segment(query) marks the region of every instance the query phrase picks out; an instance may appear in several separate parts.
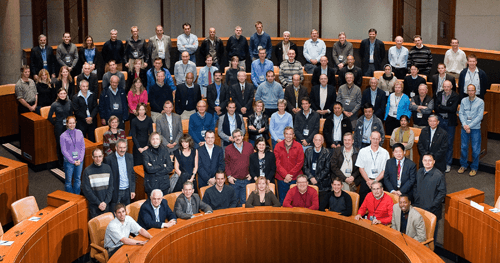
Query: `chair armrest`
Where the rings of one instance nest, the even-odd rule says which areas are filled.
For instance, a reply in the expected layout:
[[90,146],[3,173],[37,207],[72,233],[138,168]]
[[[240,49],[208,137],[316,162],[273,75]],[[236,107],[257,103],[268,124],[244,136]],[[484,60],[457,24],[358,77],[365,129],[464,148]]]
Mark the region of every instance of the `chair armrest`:
[[107,249],[104,248],[100,246],[93,243],[91,243],[90,246],[95,249],[104,254],[104,255],[106,262],[107,262],[109,258],[108,257],[108,253]]
[[426,245],[434,241],[434,238],[430,238],[430,239],[425,240],[427,241],[421,242],[421,244]]

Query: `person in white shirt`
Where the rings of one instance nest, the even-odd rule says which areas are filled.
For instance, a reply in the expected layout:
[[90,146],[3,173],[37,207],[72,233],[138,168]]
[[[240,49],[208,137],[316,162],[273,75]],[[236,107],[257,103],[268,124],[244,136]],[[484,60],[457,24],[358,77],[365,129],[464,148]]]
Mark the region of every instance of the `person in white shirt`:
[[395,39],[396,45],[389,48],[388,55],[388,60],[397,79],[404,79],[407,73],[407,64],[408,56],[409,52],[407,48],[403,46],[403,37],[397,36]]
[[313,29],[311,32],[311,38],[304,43],[303,54],[307,62],[304,67],[307,73],[312,74],[314,70],[319,64],[320,58],[326,54],[326,46],[323,40],[319,39],[319,35],[317,30]]
[[450,44],[452,47],[452,49],[447,50],[445,54],[444,63],[446,66],[446,73],[450,74],[451,75],[456,79],[458,78],[461,71],[466,67],[467,67],[467,58],[465,52],[460,49],[459,48],[459,43],[458,39],[454,38],[453,37]]

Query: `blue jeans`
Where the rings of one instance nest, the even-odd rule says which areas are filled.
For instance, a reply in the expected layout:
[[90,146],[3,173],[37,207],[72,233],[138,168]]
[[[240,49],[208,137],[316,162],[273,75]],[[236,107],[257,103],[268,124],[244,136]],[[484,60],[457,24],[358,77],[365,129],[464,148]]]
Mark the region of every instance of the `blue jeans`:
[[314,65],[310,63],[306,63],[304,66],[305,71],[309,74],[312,74],[319,63],[316,65]]
[[371,62],[368,66],[368,68],[366,72],[365,71],[363,76],[365,76],[372,77],[374,73],[375,69],[375,65],[372,63]]
[[305,151],[309,148],[314,147],[311,145],[307,146],[303,146],[302,144],[303,151],[305,154]]
[[446,154],[446,164],[451,166],[452,162],[453,148],[455,133],[456,126],[449,126],[448,123],[448,119],[443,119],[439,114],[438,116],[439,122],[439,126],[445,130],[448,134],[448,150]]
[[250,181],[245,179],[242,180],[238,179],[237,180],[234,185],[232,185],[233,188],[235,192],[236,197],[239,201],[239,204],[236,206],[240,207],[244,204],[246,203],[246,185],[250,183]]
[[[82,163],[78,166],[74,166],[76,165],[72,164],[66,160],[64,160],[65,178],[65,191],[70,192],[68,193],[80,194],[81,178],[82,171],[83,165],[83,160]],[[72,185],[72,180],[74,180],[74,182]]]
[[291,184],[295,184],[296,182],[296,180],[293,180],[289,183],[285,183],[285,182],[281,180],[277,180],[278,184],[279,200],[282,206],[284,201],[284,200],[289,189]]
[[472,162],[470,166],[471,170],[478,170],[479,162],[479,158],[481,147],[481,129],[471,129],[471,133],[466,133],[462,127],[461,132],[461,149],[460,166],[467,168],[468,166],[468,149],[469,141],[471,141],[472,151]]

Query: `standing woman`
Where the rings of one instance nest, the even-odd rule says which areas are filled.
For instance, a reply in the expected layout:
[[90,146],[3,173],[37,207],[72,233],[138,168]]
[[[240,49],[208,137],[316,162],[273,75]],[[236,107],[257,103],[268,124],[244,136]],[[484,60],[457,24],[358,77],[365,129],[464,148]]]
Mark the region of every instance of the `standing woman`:
[[254,114],[251,114],[248,118],[248,126],[249,142],[253,144],[258,138],[263,137],[266,142],[269,138],[269,117],[264,113],[265,109],[263,100],[259,100],[255,102],[253,109],[254,109]]
[[[54,133],[57,145],[58,153],[59,167],[62,167],[63,163],[63,157],[61,153],[60,138],[61,134],[65,131],[67,123],[66,122],[66,118],[72,115],[72,106],[71,102],[68,98],[66,90],[63,87],[58,90],[56,101],[52,103],[51,107],[48,114],[48,119],[54,126]],[[54,120],[53,116],[54,112],[56,116]]]
[[80,90],[77,95],[74,96],[72,100],[72,107],[77,121],[76,128],[81,131],[83,135],[87,137],[91,142],[96,142],[95,134],[95,130],[97,126],[97,121],[96,116],[98,112],[97,95],[89,91],[89,82],[86,80],[81,80],[79,84],[80,86]]
[[[148,101],[148,95],[146,90],[142,83],[140,78],[136,78],[133,82],[132,86],[128,92],[127,98],[128,102],[129,114],[129,120],[131,121],[137,116],[138,116],[137,108],[139,104],[143,103],[143,104],[147,105]],[[146,142],[147,144],[147,139]]]
[[75,74],[80,74],[83,66],[86,62],[90,64],[92,73],[96,74],[99,80],[102,80],[104,73],[104,62],[103,58],[101,54],[95,46],[93,40],[93,39],[90,35],[86,37],[81,49],[79,50],[78,63],[76,67],[77,68]]
[[269,151],[269,148],[264,137],[259,137],[255,142],[255,146],[254,148],[256,152],[250,155],[250,159],[249,172],[252,178],[257,182],[257,177],[263,176],[266,178],[268,183],[275,180],[274,179],[276,171],[276,162],[274,153]]
[[392,68],[390,64],[386,64],[384,67],[384,74],[379,78],[378,83],[378,88],[385,92],[387,97],[390,93],[394,92],[394,88],[396,81],[397,83],[397,79],[395,76],[392,72]]
[[140,103],[136,106],[137,118],[132,119],[131,123],[130,132],[133,142],[133,148],[134,166],[143,164],[143,157],[142,153],[148,149],[148,139],[151,133],[153,133],[152,118],[146,115],[146,104]]
[[36,82],[36,87],[38,94],[38,101],[37,106],[42,107],[49,106],[55,101],[57,96],[56,91],[57,91],[51,84],[51,80],[50,80],[48,71],[46,69],[42,69],[38,74],[38,78]]
[[390,95],[387,100],[386,110],[385,117],[385,130],[386,134],[392,134],[393,130],[400,126],[400,119],[402,115],[406,115],[407,117],[411,117],[411,112],[409,108],[410,104],[410,100],[408,96],[403,93],[403,89],[401,81],[397,81],[394,87],[395,92]]
[[109,126],[109,130],[104,133],[103,136],[103,149],[106,156],[108,156],[114,153],[115,151],[116,143],[117,143],[119,139],[126,139],[125,131],[121,129],[118,128],[119,122],[119,118],[113,115],[109,118],[108,122]]
[[64,66],[60,68],[59,75],[56,82],[54,84],[57,91],[59,91],[60,88],[64,88],[66,90],[68,98],[72,98],[76,92],[75,89],[75,85],[72,78],[70,74],[69,68],[66,66]]
[[76,119],[73,115],[66,118],[67,130],[61,134],[60,138],[61,144],[61,150],[64,157],[65,183],[65,191],[76,194],[80,194],[81,177],[82,171],[85,152],[85,143],[83,135],[81,131],[76,128]]
[[175,160],[174,167],[175,172],[179,177],[175,186],[173,192],[181,191],[185,182],[188,181],[192,182],[196,187],[197,183],[196,180],[196,176],[198,169],[198,151],[194,147],[194,141],[189,134],[183,134],[179,140],[179,144],[180,146],[178,150],[174,151],[174,156]]
[[[136,79],[140,78],[143,87],[147,87],[147,71],[143,66],[143,61],[139,59],[134,62],[134,66],[130,71],[129,69],[128,75],[126,88],[126,92],[127,92],[131,89],[134,84]],[[132,108],[135,109],[135,108],[136,107]]]
[[228,86],[231,86],[239,83],[237,78],[237,74],[240,70],[239,64],[239,60],[238,56],[233,56],[231,59],[230,66],[227,70],[225,74],[225,81]]
[[269,189],[269,181],[264,176],[260,176],[256,181],[256,190],[252,191],[247,200],[245,206],[247,208],[251,208],[257,206],[267,206],[280,207],[281,204],[274,193]]

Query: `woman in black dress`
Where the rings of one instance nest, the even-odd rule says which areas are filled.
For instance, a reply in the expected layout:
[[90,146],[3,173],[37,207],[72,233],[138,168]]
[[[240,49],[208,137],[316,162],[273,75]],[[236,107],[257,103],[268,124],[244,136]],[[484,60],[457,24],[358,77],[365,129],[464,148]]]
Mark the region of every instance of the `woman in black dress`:
[[56,90],[59,92],[60,88],[64,88],[66,90],[68,98],[72,98],[77,92],[76,93],[76,88],[73,80],[70,74],[69,68],[66,66],[62,66],[60,69],[59,75],[54,85]]
[[239,59],[237,56],[233,56],[231,59],[230,66],[228,70],[226,72],[225,81],[228,86],[231,86],[239,83],[237,78],[237,74],[240,70],[239,63]]
[[38,100],[37,105],[40,107],[52,106],[50,105],[55,101],[57,96],[56,91],[57,91],[51,84],[51,82],[48,71],[46,69],[42,69],[38,74],[39,77],[38,77],[36,85],[37,90],[38,94]]
[[137,106],[136,110],[138,114],[136,119],[135,117],[131,122],[130,133],[132,137],[133,143],[133,147],[134,165],[139,165],[143,164],[143,158],[142,153],[148,149],[148,139],[150,135],[153,131],[152,121],[151,117],[146,115],[146,104],[140,102]]
[[266,178],[268,183],[274,181],[274,177],[276,172],[276,161],[274,153],[269,151],[269,148],[264,137],[259,137],[255,142],[255,150],[257,151],[250,155],[249,173],[256,182],[258,177],[263,176]]
[[175,160],[174,167],[175,172],[179,177],[173,191],[174,192],[182,191],[183,185],[186,181],[191,181],[196,187],[196,176],[198,168],[198,153],[196,149],[194,149],[194,142],[189,134],[183,134],[179,140],[180,148],[174,152],[174,156]]
[[[59,167],[62,167],[63,163],[63,157],[61,152],[60,141],[60,137],[62,133],[66,130],[66,121],[67,117],[72,115],[73,111],[72,110],[72,104],[67,95],[66,89],[60,88],[57,94],[57,100],[52,104],[48,114],[48,119],[54,126],[54,133],[57,145],[58,155]],[[56,116],[54,120],[53,116],[54,112]]]

